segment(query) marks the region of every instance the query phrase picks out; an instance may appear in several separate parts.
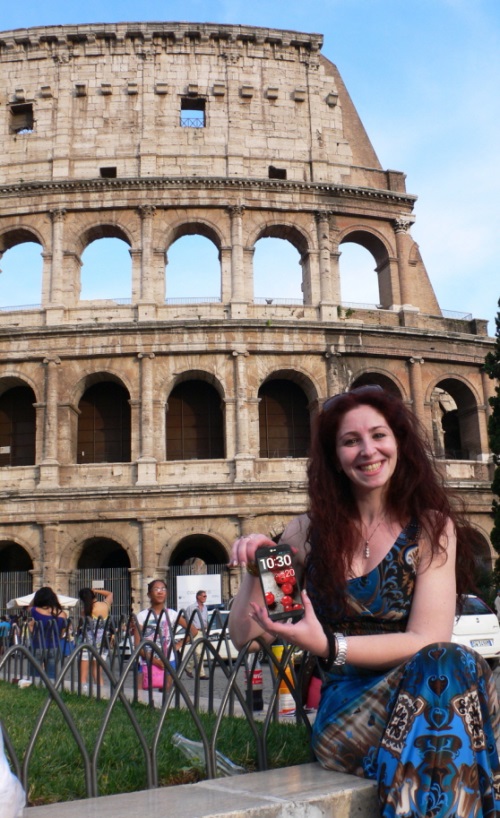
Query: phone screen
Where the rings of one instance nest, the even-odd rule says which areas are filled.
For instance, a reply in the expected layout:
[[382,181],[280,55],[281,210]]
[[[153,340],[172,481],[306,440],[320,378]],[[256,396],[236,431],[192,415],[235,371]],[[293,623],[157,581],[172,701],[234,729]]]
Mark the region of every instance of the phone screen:
[[293,618],[300,618],[304,612],[298,583],[292,559],[293,555],[292,549],[286,543],[274,546],[258,548],[255,555],[266,606],[270,618],[274,620]]

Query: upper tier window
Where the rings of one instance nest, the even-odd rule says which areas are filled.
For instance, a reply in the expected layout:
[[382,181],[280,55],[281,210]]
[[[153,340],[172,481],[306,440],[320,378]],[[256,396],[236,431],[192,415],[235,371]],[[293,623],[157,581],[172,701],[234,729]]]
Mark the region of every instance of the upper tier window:
[[33,107],[31,103],[24,103],[11,105],[11,112],[10,129],[11,133],[20,134],[32,133],[34,129],[34,124]]
[[205,111],[205,101],[203,98],[191,97],[181,98],[181,108],[180,123],[182,127],[202,128],[205,127],[206,122]]

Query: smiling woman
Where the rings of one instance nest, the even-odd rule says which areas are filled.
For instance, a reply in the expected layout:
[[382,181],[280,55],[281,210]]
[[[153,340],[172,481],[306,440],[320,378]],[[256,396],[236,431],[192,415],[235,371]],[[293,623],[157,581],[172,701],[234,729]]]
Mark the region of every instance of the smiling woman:
[[268,615],[253,566],[263,546],[275,547],[265,535],[252,534],[239,538],[232,547],[232,564],[246,564],[247,573],[230,612],[231,636],[238,646],[258,636],[270,642],[276,637],[318,656],[325,677],[313,732],[313,750],[323,767],[377,780],[382,817],[439,814],[440,818],[469,818],[480,813],[491,818],[500,810],[500,763],[495,743],[500,740],[499,703],[491,671],[484,659],[473,650],[474,643],[458,645],[451,641],[457,590],[462,593],[470,580],[470,529],[451,505],[418,422],[399,397],[368,385],[327,400],[316,421],[309,467],[309,512],[288,525],[280,540],[295,549],[295,569],[305,584],[304,617],[296,623],[275,621]]

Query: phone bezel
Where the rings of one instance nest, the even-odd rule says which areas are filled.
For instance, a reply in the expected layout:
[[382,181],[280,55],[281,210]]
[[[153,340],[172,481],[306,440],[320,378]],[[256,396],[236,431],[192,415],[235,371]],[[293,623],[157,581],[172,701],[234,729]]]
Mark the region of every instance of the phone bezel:
[[303,607],[292,611],[286,611],[282,609],[277,611],[270,609],[265,599],[265,595],[268,590],[264,581],[263,574],[268,575],[273,575],[272,571],[268,569],[262,573],[260,568],[259,559],[278,554],[286,554],[290,555],[291,561],[291,567],[294,569],[296,582],[293,596],[294,602],[299,602],[302,606],[302,600],[300,594],[300,586],[298,581],[296,569],[293,563],[294,554],[292,548],[287,544],[283,543],[272,546],[260,546],[255,553],[255,560],[257,567],[266,610],[271,620],[275,621],[301,618],[304,613]]

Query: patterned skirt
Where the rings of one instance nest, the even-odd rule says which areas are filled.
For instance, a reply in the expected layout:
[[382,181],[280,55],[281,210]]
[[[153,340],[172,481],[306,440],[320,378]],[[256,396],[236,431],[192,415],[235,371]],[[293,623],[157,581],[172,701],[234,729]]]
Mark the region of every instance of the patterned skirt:
[[378,781],[381,818],[498,818],[500,814],[500,765],[498,751],[500,744],[500,710],[493,676],[487,663],[472,650],[450,643],[429,645],[403,665],[383,674],[347,665],[330,675],[323,688],[320,704],[313,730],[313,746],[317,759],[325,768],[357,775]]

